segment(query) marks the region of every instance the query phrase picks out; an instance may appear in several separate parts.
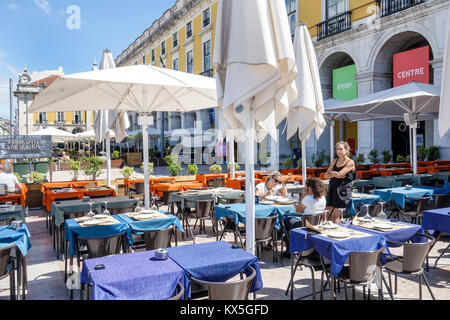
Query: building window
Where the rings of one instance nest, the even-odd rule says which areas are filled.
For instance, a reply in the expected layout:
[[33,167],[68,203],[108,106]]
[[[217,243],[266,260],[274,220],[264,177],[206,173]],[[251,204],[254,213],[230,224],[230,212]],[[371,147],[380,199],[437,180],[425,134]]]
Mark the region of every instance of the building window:
[[187,65],[186,69],[188,73],[193,73],[193,51],[191,50],[192,51],[188,51],[186,55],[186,59]]
[[327,20],[346,11],[346,1],[348,0],[327,0]]
[[152,49],[151,54],[151,61],[154,62],[155,62],[155,49]]
[[179,34],[175,33],[173,35],[173,48],[177,48],[178,44],[178,35]]
[[186,39],[188,39],[192,37],[192,21],[188,23],[187,22],[186,29]]
[[209,26],[210,22],[210,10],[209,8],[205,10],[204,10],[202,14],[202,28],[207,28],[205,27]]
[[38,115],[38,123],[46,123],[47,121],[46,112],[39,112]]
[[297,1],[295,0],[285,0],[286,7],[287,11],[288,19],[290,27],[291,33],[291,35],[293,38],[295,34],[295,30],[297,22],[296,16],[297,6]]
[[177,58],[173,60],[173,70],[174,70],[178,71],[179,69],[179,63],[178,58]]
[[209,40],[203,43],[203,58],[204,56],[203,65],[203,71],[207,71],[211,69],[211,41]]
[[57,117],[56,119],[57,123],[64,123],[64,112],[57,112]]
[[166,43],[164,40],[161,44],[161,55],[165,55],[166,53]]
[[74,111],[74,124],[81,124],[82,122],[82,116],[81,111]]
[[137,65],[138,63],[138,61],[134,61],[136,62],[133,64]]
[[145,54],[142,58],[143,64],[146,64],[146,57]]

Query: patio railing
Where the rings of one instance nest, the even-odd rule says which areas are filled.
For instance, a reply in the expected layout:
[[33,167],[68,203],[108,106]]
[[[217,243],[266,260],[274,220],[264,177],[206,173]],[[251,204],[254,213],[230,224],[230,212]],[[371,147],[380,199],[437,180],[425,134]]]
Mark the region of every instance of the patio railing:
[[378,0],[378,1],[380,5],[381,13],[381,17],[387,16],[398,12],[409,8],[423,3],[427,1],[425,0]]
[[346,12],[338,15],[334,17],[322,22],[317,25],[317,39],[320,40],[328,37],[345,31],[351,29],[351,10]]

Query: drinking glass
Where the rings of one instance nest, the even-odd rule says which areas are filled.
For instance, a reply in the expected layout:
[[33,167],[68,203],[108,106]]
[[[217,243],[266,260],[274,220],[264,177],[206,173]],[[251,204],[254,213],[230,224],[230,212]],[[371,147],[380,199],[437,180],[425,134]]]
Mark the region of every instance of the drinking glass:
[[371,220],[371,217],[369,213],[370,204],[365,204],[364,206],[366,209],[366,213],[364,217],[365,220]]
[[143,210],[142,205],[143,204],[142,200],[139,200],[136,207],[135,206],[134,212],[141,212]]
[[381,219],[386,220],[387,218],[387,216],[385,212],[384,211],[384,206],[385,202],[379,202],[379,203],[381,207],[380,211],[378,215],[378,218]]
[[344,218],[344,213],[345,209],[343,208],[338,209],[341,211],[339,223],[341,224],[345,224],[346,222],[346,220]]
[[95,216],[95,214],[92,210],[92,202],[89,203],[90,209],[90,210],[88,214],[87,213],[87,217],[91,218],[91,217]]
[[104,215],[110,216],[111,215],[107,208],[107,206],[108,202],[106,201],[104,201],[105,206],[105,210],[103,212]]
[[328,224],[328,218],[329,210],[326,209],[322,211],[324,212],[323,219],[321,221],[320,226],[323,226]]

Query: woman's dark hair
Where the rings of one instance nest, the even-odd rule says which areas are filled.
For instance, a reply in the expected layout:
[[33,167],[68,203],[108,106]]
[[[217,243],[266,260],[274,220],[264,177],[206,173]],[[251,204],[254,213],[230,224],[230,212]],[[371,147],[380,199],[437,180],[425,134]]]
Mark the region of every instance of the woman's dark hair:
[[320,198],[326,194],[326,189],[324,184],[320,179],[316,178],[308,178],[306,181],[305,187],[310,187],[314,195],[315,200]]

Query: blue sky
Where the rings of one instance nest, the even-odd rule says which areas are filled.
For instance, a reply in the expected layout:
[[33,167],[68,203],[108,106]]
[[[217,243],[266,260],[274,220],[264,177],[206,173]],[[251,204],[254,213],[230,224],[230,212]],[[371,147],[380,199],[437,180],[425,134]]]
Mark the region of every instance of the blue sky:
[[[0,116],[9,118],[9,98],[8,79],[12,77],[16,85],[18,76],[26,65],[30,73],[34,71],[53,70],[61,66],[65,74],[87,71],[91,69],[94,58],[100,63],[103,49],[110,48],[115,58],[147,28],[168,9],[174,4],[175,0],[28,0],[0,0]],[[79,30],[77,27],[76,11],[66,12],[72,5],[75,9],[79,8],[80,16]]]

